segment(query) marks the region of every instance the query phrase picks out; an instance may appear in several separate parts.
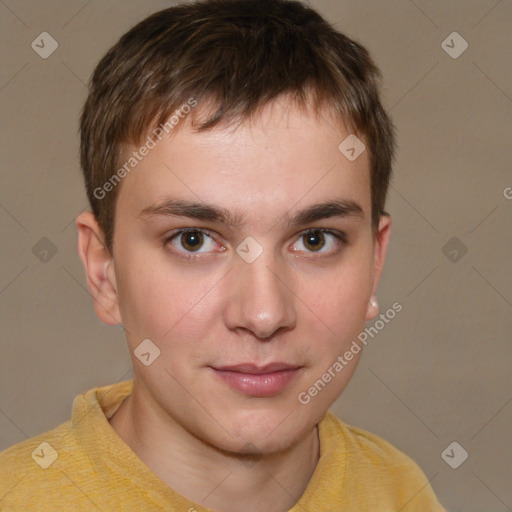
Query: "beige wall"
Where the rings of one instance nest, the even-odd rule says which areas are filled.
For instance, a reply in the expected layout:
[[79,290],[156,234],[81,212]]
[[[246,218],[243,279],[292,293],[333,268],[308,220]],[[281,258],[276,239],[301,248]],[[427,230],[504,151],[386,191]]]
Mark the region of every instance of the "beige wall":
[[[382,312],[398,300],[404,310],[369,343],[355,377],[333,408],[345,421],[383,436],[418,461],[444,504],[452,511],[504,511],[512,508],[512,445],[510,438],[512,415],[512,229],[512,200],[507,200],[503,191],[512,185],[511,144],[512,96],[511,47],[512,2],[495,0],[415,1],[313,0],[309,1],[340,29],[367,46],[384,73],[384,98],[398,129],[400,145],[388,207],[394,219],[392,242],[379,296]],[[2,53],[0,72],[0,107],[2,120],[0,214],[2,241],[0,296],[3,331],[0,354],[0,450],[68,420],[73,397],[88,388],[130,378],[130,364],[121,329],[103,326],[95,317],[76,249],[75,216],[87,206],[77,159],[77,118],[86,93],[85,83],[99,58],[125,30],[143,17],[170,4],[162,0],[68,1],[6,0],[0,3],[0,33]],[[31,42],[45,30],[59,42],[57,52],[42,60],[31,47]],[[455,440],[469,452],[469,458],[455,471],[441,457],[442,451]],[[450,57],[440,45],[455,30],[470,44],[456,60]],[[457,262],[449,261],[444,246],[455,236],[455,251],[465,246],[468,252]],[[40,261],[32,251],[43,236],[52,241],[36,248],[58,251],[46,262]]]

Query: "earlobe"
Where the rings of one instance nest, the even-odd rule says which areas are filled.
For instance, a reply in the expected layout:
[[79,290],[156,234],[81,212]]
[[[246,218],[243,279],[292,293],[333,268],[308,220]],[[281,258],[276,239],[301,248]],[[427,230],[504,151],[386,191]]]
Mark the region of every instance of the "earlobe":
[[379,311],[379,307],[378,302],[376,296],[372,295],[369,301],[366,318],[367,321],[373,318],[377,315]]
[[368,305],[366,317],[366,322],[376,317],[379,312],[379,308],[377,298],[378,287],[382,273],[385,261],[388,246],[391,232],[391,218],[389,214],[383,214],[380,219],[374,243],[373,270],[373,281],[371,294]]
[[110,325],[117,325],[121,323],[121,317],[118,304],[116,279],[113,258],[104,243],[103,233],[91,211],[81,212],[75,221],[78,231],[78,252],[86,273],[87,281],[96,314],[103,323]]

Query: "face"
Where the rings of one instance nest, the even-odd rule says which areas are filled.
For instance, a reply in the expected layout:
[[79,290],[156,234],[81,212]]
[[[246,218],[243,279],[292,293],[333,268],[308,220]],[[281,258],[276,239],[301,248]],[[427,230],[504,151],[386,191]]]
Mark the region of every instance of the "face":
[[[167,419],[210,444],[227,451],[242,452],[251,445],[264,454],[282,450],[309,434],[348,382],[357,364],[359,353],[318,392],[305,401],[304,394],[348,350],[369,319],[377,314],[376,307],[369,304],[379,279],[389,232],[389,219],[383,218],[376,238],[372,232],[369,164],[367,152],[350,162],[337,147],[349,135],[332,117],[316,117],[283,99],[266,107],[258,116],[235,129],[223,127],[195,134],[185,122],[170,138],[160,141],[123,181],[117,201],[113,255],[104,287],[112,286],[114,301],[112,317],[96,310],[108,324],[116,316],[126,329],[138,392]],[[146,367],[133,353],[145,338],[157,347],[161,354]]]

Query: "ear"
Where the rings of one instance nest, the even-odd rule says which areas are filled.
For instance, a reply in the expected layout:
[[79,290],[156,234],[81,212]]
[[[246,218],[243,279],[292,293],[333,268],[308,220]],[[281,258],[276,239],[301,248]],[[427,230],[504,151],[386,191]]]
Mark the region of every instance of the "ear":
[[388,213],[383,213],[380,218],[378,228],[374,240],[373,274],[373,282],[371,296],[370,298],[366,315],[366,322],[376,317],[379,312],[379,307],[377,301],[377,296],[378,286],[384,265],[391,232],[391,218]]
[[92,297],[96,314],[103,323],[111,325],[117,325],[121,323],[121,317],[118,303],[116,279],[113,259],[105,245],[103,233],[91,211],[85,211],[78,215],[75,221],[78,231],[78,252],[85,269],[89,291]]

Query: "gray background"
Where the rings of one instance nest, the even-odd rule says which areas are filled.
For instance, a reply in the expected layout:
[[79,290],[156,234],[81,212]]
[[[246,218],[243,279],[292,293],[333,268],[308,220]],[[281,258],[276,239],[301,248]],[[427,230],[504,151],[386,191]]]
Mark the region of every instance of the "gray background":
[[[388,206],[394,220],[392,241],[379,295],[382,313],[398,300],[405,309],[369,343],[355,376],[332,410],[347,422],[381,435],[414,458],[424,470],[441,501],[451,511],[512,511],[512,444],[509,439],[512,416],[512,273],[509,268],[512,257],[512,203],[503,192],[512,185],[510,146],[512,103],[511,47],[512,1],[506,0],[411,1],[313,0],[309,2],[341,30],[366,45],[384,74],[384,100],[398,129],[399,150]],[[0,226],[2,238],[0,297],[3,331],[0,354],[0,450],[68,420],[73,397],[90,388],[130,378],[130,363],[121,328],[103,326],[95,316],[76,248],[75,216],[87,206],[78,164],[77,116],[87,93],[86,84],[95,64],[121,34],[148,14],[172,4],[164,0],[60,1],[1,0],[0,5],[0,30],[2,61],[0,68],[1,151]],[[42,59],[30,45],[43,30],[50,33],[60,46],[48,59]],[[453,469],[440,457],[444,449],[456,440],[470,455],[458,469]],[[454,60],[440,45],[455,30],[470,44],[467,50]],[[452,460],[461,456],[456,448]]]

